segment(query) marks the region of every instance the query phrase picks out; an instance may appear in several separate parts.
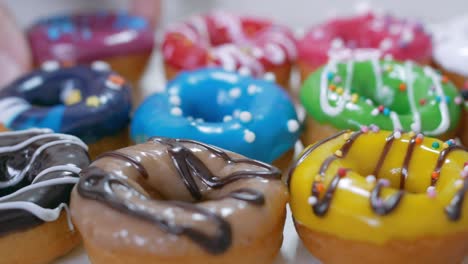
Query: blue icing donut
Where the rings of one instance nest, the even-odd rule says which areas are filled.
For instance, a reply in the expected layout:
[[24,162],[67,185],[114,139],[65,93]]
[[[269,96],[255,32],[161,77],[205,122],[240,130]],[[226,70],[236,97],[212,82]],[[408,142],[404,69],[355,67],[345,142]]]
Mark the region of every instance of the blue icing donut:
[[221,147],[261,161],[271,163],[293,147],[299,136],[299,124],[294,106],[287,93],[272,81],[258,79],[219,69],[203,69],[191,72],[183,72],[167,85],[167,91],[150,96],[139,106],[134,115],[131,126],[131,137],[137,143],[145,142],[150,137],[157,136],[192,139]]
[[88,143],[92,143],[104,137],[115,135],[128,125],[131,106],[130,88],[123,78],[111,71],[109,66],[105,62],[97,61],[88,66],[81,65],[61,68],[58,62],[47,62],[43,64],[41,69],[32,72],[18,79],[0,91],[0,120],[9,130],[21,130],[34,127],[49,128],[56,132],[75,135]]

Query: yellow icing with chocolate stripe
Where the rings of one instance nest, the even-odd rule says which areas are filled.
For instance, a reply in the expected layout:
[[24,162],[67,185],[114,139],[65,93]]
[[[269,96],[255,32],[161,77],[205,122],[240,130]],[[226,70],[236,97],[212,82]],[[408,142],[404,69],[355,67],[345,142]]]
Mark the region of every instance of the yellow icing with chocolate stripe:
[[382,244],[390,240],[405,240],[429,236],[441,236],[451,233],[468,231],[468,202],[464,202],[468,184],[467,173],[463,173],[465,164],[468,160],[468,151],[462,147],[457,146],[451,141],[445,143],[436,139],[406,133],[382,131],[376,132],[350,132],[346,131],[306,149],[301,156],[296,166],[291,172],[289,183],[291,198],[290,205],[296,221],[315,231],[331,234],[341,238]]

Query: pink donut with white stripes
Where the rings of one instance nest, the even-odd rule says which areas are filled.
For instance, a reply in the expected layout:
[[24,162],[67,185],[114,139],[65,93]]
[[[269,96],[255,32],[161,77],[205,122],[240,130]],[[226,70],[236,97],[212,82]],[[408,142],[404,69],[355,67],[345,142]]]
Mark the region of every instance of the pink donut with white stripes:
[[251,74],[257,77],[265,75],[271,78],[275,77],[278,83],[285,85],[289,80],[291,67],[296,58],[297,52],[296,41],[291,30],[283,26],[275,24],[268,20],[235,15],[219,11],[215,11],[202,16],[195,16],[184,22],[170,26],[166,32],[162,46],[162,51],[166,67],[166,75],[170,80],[179,72],[183,70],[192,70],[203,67],[221,67],[227,70],[238,71],[244,74]]

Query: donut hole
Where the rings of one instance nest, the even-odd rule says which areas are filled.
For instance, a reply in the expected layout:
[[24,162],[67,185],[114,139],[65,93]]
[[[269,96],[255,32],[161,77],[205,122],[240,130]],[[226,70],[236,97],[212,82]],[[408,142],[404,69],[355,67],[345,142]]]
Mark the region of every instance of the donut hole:
[[[180,97],[182,102],[183,102],[180,107],[185,118],[191,118],[195,120],[200,120],[211,123],[220,123],[224,121],[227,116],[232,117],[238,115],[240,111],[244,111],[250,108],[252,97],[242,96],[242,89],[234,86],[224,80],[220,80],[213,79],[199,82],[196,87],[188,87]],[[203,96],[203,100],[195,100],[201,97],[198,94],[200,89],[204,89]],[[239,105],[245,106],[240,110]]]
[[[382,157],[384,150],[386,141],[381,139],[377,139],[378,134],[367,134],[366,137],[360,137],[355,143],[357,147],[352,148],[342,162],[342,166],[350,169],[361,177],[363,177],[359,180],[365,181],[367,176],[373,175],[378,179],[387,179],[390,184],[390,188],[397,190],[403,190],[408,193],[417,194],[423,194],[427,192],[427,188],[432,185],[431,176],[438,158],[439,152],[424,145],[415,145],[413,152],[407,157],[410,157],[407,167],[407,178],[403,177],[405,161],[409,152],[409,137],[394,141],[388,151],[387,155],[385,155],[379,169],[379,162]],[[444,176],[450,174],[449,170],[456,171],[456,168],[452,168],[448,165],[444,165],[449,169],[444,169],[436,185],[437,189],[443,189],[445,185],[453,184],[451,177]],[[427,138],[426,140],[434,141],[434,139]],[[420,163],[424,160],[424,164]]]
[[[232,39],[233,32],[232,25],[223,25],[223,22],[217,20],[222,16],[216,16],[217,18],[208,17],[208,23],[209,41],[211,46],[214,47],[220,46],[225,44],[234,43],[237,41],[242,40],[242,38]],[[268,21],[264,21],[257,19],[244,18],[239,21],[240,23],[240,30],[243,36],[249,39],[253,38],[272,24]]]
[[67,98],[71,90],[76,90],[76,87],[83,87],[84,84],[79,80],[73,79],[74,78],[65,77],[63,81],[59,81],[55,80],[52,82],[45,82],[40,85],[33,88],[22,91],[22,97],[32,105],[40,107],[49,107],[66,104]]

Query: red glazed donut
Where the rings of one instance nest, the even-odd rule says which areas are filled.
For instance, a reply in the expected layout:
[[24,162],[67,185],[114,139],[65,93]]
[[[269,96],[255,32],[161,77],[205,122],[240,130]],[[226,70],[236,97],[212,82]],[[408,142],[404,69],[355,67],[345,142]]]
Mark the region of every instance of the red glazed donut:
[[206,66],[220,66],[229,70],[239,70],[244,73],[251,73],[257,76],[270,72],[274,74],[278,83],[284,86],[288,83],[291,67],[296,57],[296,42],[291,31],[285,27],[274,24],[270,21],[249,17],[242,17],[218,11],[202,16],[195,16],[183,23],[170,27],[166,33],[162,47],[163,56],[165,61],[166,77],[171,80],[180,70],[192,70]]
[[426,32],[420,23],[411,22],[403,19],[399,19],[388,15],[379,15],[371,13],[366,14],[354,17],[334,19],[322,24],[312,27],[298,43],[298,60],[303,81],[313,71],[319,67],[324,65],[334,55],[342,53],[347,50],[353,50],[360,49],[377,51],[382,56],[388,55],[397,60],[412,60],[422,64],[429,64],[432,51],[432,44],[430,35]]

